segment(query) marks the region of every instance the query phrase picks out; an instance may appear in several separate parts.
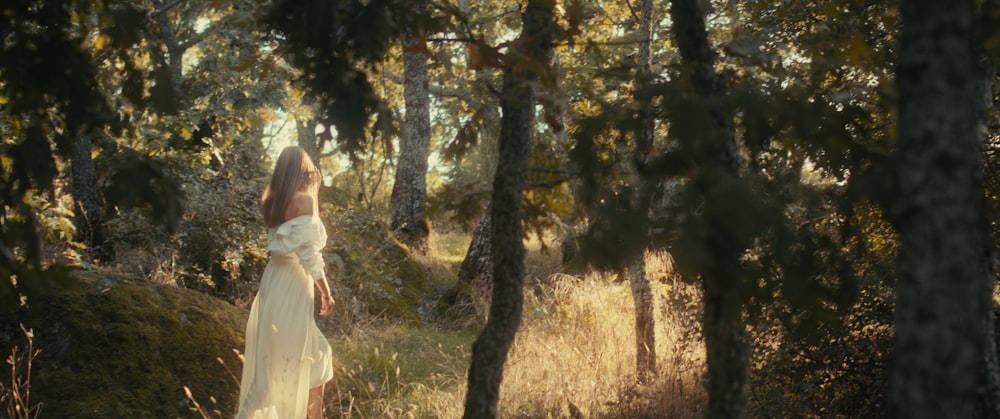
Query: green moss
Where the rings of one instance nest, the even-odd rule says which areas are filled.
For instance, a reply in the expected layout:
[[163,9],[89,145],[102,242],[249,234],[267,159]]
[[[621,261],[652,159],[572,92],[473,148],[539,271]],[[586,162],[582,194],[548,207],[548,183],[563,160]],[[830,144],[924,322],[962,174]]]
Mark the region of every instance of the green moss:
[[418,308],[422,303],[428,286],[429,276],[426,268],[412,257],[408,248],[393,237],[386,226],[366,212],[352,207],[339,207],[327,206],[325,210],[324,219],[334,238],[327,250],[342,256],[345,265],[342,277],[335,278],[336,284],[344,288],[360,301],[369,314],[402,321],[417,321],[421,319]]
[[188,387],[202,406],[219,410],[226,417],[234,412],[239,390],[238,376],[243,366],[233,349],[242,352],[246,312],[220,300],[192,291],[99,271],[77,271],[67,286],[28,298],[29,303],[37,308],[21,314],[19,321],[35,331],[35,346],[42,350],[32,370],[32,401],[43,403],[43,416],[64,418],[119,417],[191,417],[183,387]]

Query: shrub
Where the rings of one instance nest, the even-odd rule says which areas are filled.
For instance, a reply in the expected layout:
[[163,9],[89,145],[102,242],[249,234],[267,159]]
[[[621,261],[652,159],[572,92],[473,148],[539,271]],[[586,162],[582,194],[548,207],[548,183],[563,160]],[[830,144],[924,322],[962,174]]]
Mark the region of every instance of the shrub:
[[144,276],[162,283],[175,284],[198,290],[232,302],[244,300],[254,292],[266,262],[266,234],[259,212],[259,198],[266,182],[267,171],[262,164],[254,165],[239,164],[239,157],[232,153],[225,153],[227,163],[217,171],[198,166],[201,160],[178,155],[165,160],[164,165],[171,176],[178,180],[185,195],[184,214],[176,232],[170,233],[151,222],[145,211],[141,209],[120,213],[108,222],[108,236],[117,246],[116,262],[125,272]]
[[760,325],[754,332],[755,339],[750,390],[750,405],[753,416],[768,417],[798,417],[814,415],[824,417],[881,417],[887,414],[886,396],[888,386],[886,369],[892,337],[892,317],[891,290],[885,284],[875,283],[863,288],[856,303],[848,309],[840,322],[821,323],[819,327],[807,335],[795,334],[778,324]]
[[[421,309],[428,284],[428,271],[411,254],[408,248],[393,237],[384,222],[374,218],[370,212],[350,204],[343,207],[324,203],[321,213],[331,238],[326,249],[327,270],[331,285],[341,294],[340,301],[349,296],[352,307],[347,308],[356,316],[362,314],[408,321],[421,321]],[[321,198],[321,202],[329,201]]]

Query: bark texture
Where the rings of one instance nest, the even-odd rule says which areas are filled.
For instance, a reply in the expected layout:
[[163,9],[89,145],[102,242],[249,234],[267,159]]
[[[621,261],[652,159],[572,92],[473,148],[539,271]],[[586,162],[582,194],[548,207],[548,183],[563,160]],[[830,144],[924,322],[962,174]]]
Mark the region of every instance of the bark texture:
[[[992,297],[996,286],[997,274],[996,264],[998,255],[994,240],[987,238],[984,249],[982,262],[987,271],[983,279],[983,291],[981,297],[990,309],[984,313],[983,324],[986,336],[983,352],[983,366],[980,388],[981,413],[980,417],[992,419],[1000,419],[1000,362],[998,358],[996,339],[996,310]],[[1000,0],[986,0],[979,7],[978,25],[976,29],[977,49],[982,65],[980,77],[983,82],[979,85],[981,89],[976,95],[982,99],[982,108],[977,119],[977,127],[978,141],[983,144],[987,144],[988,138],[987,134],[992,123],[987,118],[988,110],[995,106],[994,99],[997,86],[998,66],[984,51],[984,40],[989,29],[993,27],[998,17],[987,14],[992,10],[1000,10]],[[982,214],[980,228],[984,231],[992,231],[991,222],[985,209]]]
[[319,139],[316,134],[317,122],[311,118],[307,120],[296,120],[296,133],[298,146],[304,150],[322,174],[322,170],[320,164],[320,156]]
[[[706,416],[710,418],[744,418],[750,349],[746,329],[741,320],[743,298],[731,289],[743,274],[740,259],[743,251],[722,228],[711,228],[705,232],[705,244],[713,253],[713,263],[702,273],[703,309],[703,331],[706,345],[708,405]],[[704,161],[699,162],[702,172],[694,186],[701,190],[707,226],[723,226],[722,217],[728,217],[724,194],[716,193],[716,188],[738,176],[738,159],[732,115],[728,114],[724,105],[726,92],[725,81],[714,69],[715,53],[709,48],[703,10],[699,9],[698,0],[671,0],[671,13],[673,24],[673,34],[695,95],[706,104],[704,117],[705,123],[703,138],[696,142],[697,153]]]
[[[181,82],[183,74],[183,55],[191,45],[182,45],[178,40],[170,21],[169,13],[162,13],[156,13],[154,19],[164,46],[167,51],[166,63],[170,73],[170,79],[171,89],[175,96],[179,96],[181,91]],[[166,1],[162,0],[154,0],[154,6],[159,10],[165,10],[169,8]]]
[[[461,305],[473,303],[472,297],[476,292],[474,287],[489,287],[493,281],[493,257],[491,243],[492,226],[490,213],[493,207],[488,205],[472,233],[471,241],[457,275],[456,287],[446,293],[448,304]],[[476,175],[476,181],[494,178],[497,160],[498,129],[500,117],[495,97],[484,88],[490,86],[490,77],[482,72],[475,72],[476,86],[483,87],[477,96],[484,98],[478,101],[469,101],[470,105],[476,103],[475,107],[482,116],[480,135],[480,155],[476,157],[476,164],[473,170]],[[461,13],[471,13],[471,0],[460,0],[458,3]]]
[[[480,286],[487,286],[492,283],[493,273],[493,256],[491,246],[492,227],[490,213],[493,207],[488,205],[473,231],[471,241],[457,275],[456,287],[448,292],[457,298],[449,302],[461,304],[472,302],[466,298],[472,294],[469,287]],[[487,90],[490,86],[490,76],[481,72],[476,72],[475,76],[476,96],[483,99],[469,100],[470,106],[474,106],[482,117],[481,121],[479,155],[475,156],[476,162],[472,169],[476,182],[492,180],[495,176],[497,160],[498,137],[497,130],[500,118],[498,106],[495,100],[496,96]],[[471,0],[459,0],[458,4],[461,12],[466,14],[471,13]]]
[[92,144],[90,136],[81,134],[74,141],[71,157],[71,190],[74,203],[74,225],[76,229],[75,240],[85,245],[92,256],[104,259],[109,255],[109,249],[104,249],[103,224],[103,207],[101,194],[98,187],[96,170],[92,157]]
[[495,418],[504,363],[521,321],[523,294],[524,251],[521,228],[521,216],[522,192],[526,175],[530,144],[534,129],[535,82],[540,75],[530,70],[547,67],[552,49],[554,0],[529,0],[522,15],[523,23],[521,36],[514,42],[504,64],[504,74],[499,158],[492,196],[492,245],[494,257],[494,282],[489,319],[483,331],[473,344],[464,414],[465,418]]
[[899,94],[899,123],[896,157],[898,200],[891,213],[900,238],[897,272],[894,355],[889,372],[889,399],[894,416],[910,418],[973,417],[987,336],[982,326],[990,308],[984,296],[983,278],[988,274],[983,258],[987,231],[980,228],[983,194],[980,144],[976,131],[979,106],[977,64],[973,46],[974,0],[957,0],[952,2],[904,1],[901,6],[902,27],[897,73],[897,87]]
[[491,212],[493,206],[489,206],[481,217],[474,231],[465,257],[459,267],[457,275],[457,286],[449,292],[454,296],[452,304],[462,305],[472,303],[471,297],[474,293],[474,289],[488,287],[493,281],[493,268],[492,233]]
[[[995,252],[991,245],[984,255],[984,264],[988,270],[982,281],[983,288],[980,299],[988,308],[985,312],[982,319],[985,336],[981,358],[983,367],[980,376],[980,411],[975,416],[988,419],[1000,419],[1000,363],[998,359],[995,328],[996,318],[992,297],[996,282]],[[984,232],[988,230],[988,223],[983,223]]]
[[[655,328],[653,297],[648,278],[646,274],[645,252],[641,252],[632,260],[627,269],[635,310],[636,366],[638,382],[647,383],[656,373]],[[650,58],[651,19],[653,8],[653,0],[641,0],[638,9],[638,23],[635,35],[638,43],[636,81],[635,86],[637,93],[648,85],[652,76]],[[642,95],[636,94],[635,99],[639,106],[637,121],[638,126],[635,133],[637,157],[636,161],[642,161],[652,146],[655,124],[654,117],[649,101],[644,99]],[[637,205],[648,208],[650,191],[647,187],[646,182],[637,175],[633,185],[640,191]]]
[[426,196],[426,176],[430,146],[430,136],[428,58],[420,49],[423,39],[417,35],[412,33],[405,36],[403,41],[404,55],[404,89],[405,117],[403,135],[401,141],[399,162],[391,195],[391,227],[400,241],[421,252],[426,250],[429,231],[429,227],[424,216]]
[[640,383],[648,383],[656,374],[655,325],[653,299],[651,288],[645,270],[646,266],[644,252],[640,252],[628,267],[628,276],[635,309],[634,325],[635,329],[636,359],[636,370],[637,378]]

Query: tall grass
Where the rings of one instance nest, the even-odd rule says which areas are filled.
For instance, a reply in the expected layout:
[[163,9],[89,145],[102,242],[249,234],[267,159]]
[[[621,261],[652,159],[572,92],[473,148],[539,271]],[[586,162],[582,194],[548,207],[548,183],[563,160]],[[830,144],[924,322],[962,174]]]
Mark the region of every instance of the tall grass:
[[[634,310],[628,283],[612,275],[597,273],[575,276],[559,273],[558,252],[545,253],[536,241],[529,246],[523,322],[505,365],[498,414],[508,418],[585,417],[595,418],[688,417],[702,416],[706,398],[700,381],[704,371],[703,349],[698,327],[700,299],[695,287],[679,281],[672,273],[669,256],[659,253],[647,255],[647,273],[655,290],[657,379],[646,385],[638,385],[635,370]],[[461,416],[472,344],[480,327],[452,329],[442,327],[368,324],[341,338],[333,337],[335,351],[340,359],[338,379],[328,392],[328,415],[334,417],[370,418],[456,418]]]
[[501,391],[500,413],[505,417],[700,417],[705,399],[700,381],[704,364],[700,336],[683,326],[683,322],[698,315],[688,312],[697,308],[697,295],[692,287],[675,280],[665,269],[670,266],[663,255],[649,255],[649,278],[666,278],[668,283],[653,282],[656,299],[656,346],[658,378],[648,385],[638,385],[635,369],[635,341],[633,304],[628,284],[613,276],[592,273],[582,277],[553,274],[527,295],[524,323],[517,337],[506,366]]
[[383,325],[378,328],[354,331],[348,336],[331,340],[338,361],[335,378],[326,391],[327,417],[361,418],[460,417],[464,390],[465,369],[468,364],[470,347],[476,333],[470,330],[449,330],[426,326]]

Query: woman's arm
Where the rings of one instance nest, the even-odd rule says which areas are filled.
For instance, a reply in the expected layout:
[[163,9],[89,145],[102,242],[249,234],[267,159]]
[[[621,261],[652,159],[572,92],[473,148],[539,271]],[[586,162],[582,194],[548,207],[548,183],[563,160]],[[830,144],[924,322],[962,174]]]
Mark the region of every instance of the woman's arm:
[[316,279],[315,282],[317,287],[320,291],[321,295],[321,306],[319,314],[323,316],[329,315],[332,311],[334,304],[330,291],[329,285],[324,274],[324,276]]
[[[313,196],[307,193],[298,193],[292,198],[286,211],[286,218],[289,219],[304,215],[311,215],[316,213],[317,203]],[[334,303],[326,277],[319,271],[318,276],[315,280],[316,287],[319,289],[321,296],[321,304],[320,315],[329,315],[332,311]],[[323,266],[322,257],[316,251],[316,257],[319,257],[318,265]]]

